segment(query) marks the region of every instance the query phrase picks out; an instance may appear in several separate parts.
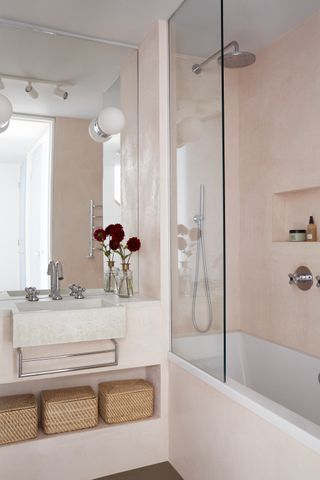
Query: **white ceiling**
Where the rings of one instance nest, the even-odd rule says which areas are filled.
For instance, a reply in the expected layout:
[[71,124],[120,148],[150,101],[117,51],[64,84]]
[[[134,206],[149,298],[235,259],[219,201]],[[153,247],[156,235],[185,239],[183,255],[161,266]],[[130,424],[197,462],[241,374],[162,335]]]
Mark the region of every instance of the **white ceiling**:
[[[26,22],[76,33],[93,36],[134,45],[139,45],[155,21],[160,18],[167,19],[184,2],[180,0],[20,0],[0,0],[0,17],[18,21]],[[255,52],[266,46],[301,22],[305,18],[320,9],[320,0],[224,0],[224,13],[225,39],[226,43],[232,39],[238,39],[244,48]],[[195,54],[199,54],[208,39],[212,39],[212,28],[219,34],[219,22],[220,0],[186,0],[185,5],[179,12],[180,19],[188,28],[185,39],[185,50],[192,48]],[[216,45],[211,41],[211,45]]]
[[[241,49],[256,52],[266,47],[320,9],[320,0],[224,0],[224,41],[225,45],[232,40],[238,40]],[[174,29],[176,36],[176,45],[178,53],[207,57],[220,48],[221,38],[220,12],[221,8],[220,0],[186,0],[185,4],[179,10],[174,17]]]
[[320,0],[224,0],[224,21],[225,37],[226,43],[231,40],[235,39],[239,41],[242,48],[256,52],[272,43],[277,39],[295,27],[309,16],[320,10]]
[[60,116],[92,118],[100,111],[103,105],[103,92],[111,86],[119,76],[121,66],[128,56],[137,54],[131,48],[123,47],[59,35],[50,35],[29,30],[0,26],[0,75],[5,74],[46,79],[57,82],[68,81],[73,83],[73,87],[64,87],[69,93],[69,97],[66,101],[53,95],[55,85],[38,84],[33,85],[40,95],[36,100],[26,94],[24,90],[27,83],[3,78],[5,89],[1,92],[11,100],[15,112],[51,116]]
[[135,45],[139,45],[148,32],[154,22],[160,19],[167,19],[183,1],[181,0],[0,0],[0,17],[60,29],[71,32],[94,36]]

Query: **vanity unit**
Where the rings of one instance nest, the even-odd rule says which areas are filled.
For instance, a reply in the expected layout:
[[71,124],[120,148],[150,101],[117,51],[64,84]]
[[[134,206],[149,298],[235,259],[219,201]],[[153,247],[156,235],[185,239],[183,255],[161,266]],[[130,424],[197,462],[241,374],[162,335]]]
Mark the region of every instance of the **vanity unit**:
[[[9,395],[13,393],[33,393],[37,396],[42,389],[86,385],[90,385],[96,390],[99,383],[112,380],[142,378],[151,381],[155,390],[154,416],[146,420],[118,425],[107,425],[101,420],[96,428],[70,433],[47,436],[41,431],[36,439],[0,447],[0,463],[11,478],[23,478],[23,471],[35,468],[46,471],[46,478],[50,479],[50,464],[54,466],[63,453],[64,462],[68,458],[79,463],[75,473],[74,462],[68,473],[68,478],[75,479],[111,474],[123,469],[127,469],[166,460],[166,431],[167,427],[166,400],[166,326],[163,321],[162,307],[160,301],[138,295],[129,299],[120,299],[112,295],[106,295],[102,290],[87,291],[86,299],[77,301],[66,295],[59,303],[42,296],[38,302],[27,302],[24,298],[0,300],[0,395]],[[88,465],[86,459],[89,454],[95,459]],[[80,443],[84,458],[78,455]],[[14,460],[18,454],[20,459],[18,467]],[[49,448],[51,452],[50,456],[45,456]],[[128,452],[123,459],[122,451]]]

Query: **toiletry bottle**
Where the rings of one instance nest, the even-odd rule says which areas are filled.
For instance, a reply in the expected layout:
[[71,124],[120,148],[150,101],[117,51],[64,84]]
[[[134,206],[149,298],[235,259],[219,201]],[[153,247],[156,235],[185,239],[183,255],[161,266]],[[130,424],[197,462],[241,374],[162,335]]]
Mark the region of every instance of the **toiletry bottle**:
[[307,241],[312,242],[316,242],[317,240],[317,228],[314,222],[313,216],[310,216],[309,221],[309,223],[307,227]]

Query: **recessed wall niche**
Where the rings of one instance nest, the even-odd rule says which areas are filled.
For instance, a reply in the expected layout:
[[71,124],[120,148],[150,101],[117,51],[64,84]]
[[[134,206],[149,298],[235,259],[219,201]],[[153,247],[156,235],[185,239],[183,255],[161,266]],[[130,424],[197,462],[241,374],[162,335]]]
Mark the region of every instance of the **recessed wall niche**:
[[[318,227],[320,234],[320,187],[312,187],[301,189],[274,193],[272,197],[272,242],[289,242],[289,230],[294,229],[306,229],[310,215],[313,215],[314,220]],[[312,242],[306,242],[310,244]]]

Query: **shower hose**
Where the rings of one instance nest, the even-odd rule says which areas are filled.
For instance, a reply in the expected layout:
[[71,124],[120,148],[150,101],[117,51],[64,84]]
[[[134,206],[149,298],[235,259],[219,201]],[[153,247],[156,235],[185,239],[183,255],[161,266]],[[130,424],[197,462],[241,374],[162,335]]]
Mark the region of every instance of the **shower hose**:
[[[197,332],[202,333],[208,332],[212,325],[213,321],[212,301],[211,300],[210,289],[208,275],[205,241],[203,233],[204,211],[204,184],[200,184],[200,205],[199,214],[194,216],[193,220],[197,224],[198,230],[198,234],[196,251],[195,270],[192,299],[192,322],[194,327]],[[196,313],[196,306],[199,280],[200,258],[202,255],[202,259],[204,276],[205,290],[208,308],[208,322],[206,327],[202,328],[198,325]]]

